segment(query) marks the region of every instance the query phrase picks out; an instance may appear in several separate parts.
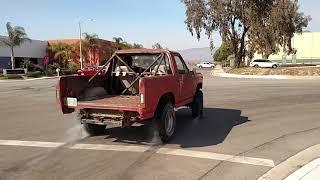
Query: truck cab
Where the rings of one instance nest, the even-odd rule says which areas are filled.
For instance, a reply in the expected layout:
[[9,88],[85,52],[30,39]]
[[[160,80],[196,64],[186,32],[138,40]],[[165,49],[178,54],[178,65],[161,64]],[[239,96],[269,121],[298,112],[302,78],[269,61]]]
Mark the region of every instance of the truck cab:
[[188,106],[192,108],[192,117],[197,117],[202,115],[203,103],[202,86],[203,78],[201,74],[194,71],[189,70],[181,55],[177,52],[160,49],[131,49],[116,51],[112,56],[94,76],[82,76],[76,75],[60,77],[57,87],[57,101],[63,114],[75,112],[79,113],[79,121],[83,124],[86,131],[92,135],[103,133],[108,123],[117,123],[123,127],[130,126],[135,123],[147,124],[152,123],[157,124],[159,136],[163,142],[169,141],[173,136],[175,132],[175,107]]

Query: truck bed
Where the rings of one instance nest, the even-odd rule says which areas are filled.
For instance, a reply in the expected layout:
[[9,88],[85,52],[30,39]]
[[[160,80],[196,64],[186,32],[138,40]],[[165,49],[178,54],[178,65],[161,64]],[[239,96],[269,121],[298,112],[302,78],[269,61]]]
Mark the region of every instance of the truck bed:
[[100,109],[104,109],[121,110],[129,110],[135,111],[140,105],[140,100],[139,96],[108,96],[106,97],[101,99],[86,101],[79,101],[77,107],[78,105],[78,108]]

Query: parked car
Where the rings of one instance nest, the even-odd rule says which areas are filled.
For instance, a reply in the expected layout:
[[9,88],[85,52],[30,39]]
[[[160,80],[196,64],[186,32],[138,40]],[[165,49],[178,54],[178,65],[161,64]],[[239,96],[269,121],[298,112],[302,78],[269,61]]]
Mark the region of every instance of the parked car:
[[254,67],[259,68],[257,67],[273,68],[278,68],[280,65],[277,63],[270,60],[262,59],[257,59],[250,62],[250,67]]
[[215,66],[213,63],[209,62],[200,62],[200,63],[196,65],[196,67],[201,68],[214,68]]
[[[202,90],[203,77],[201,73],[196,73],[195,70],[189,70],[180,54],[176,52],[160,49],[130,49],[116,51],[103,67],[105,71],[100,70],[93,76],[63,76],[59,79],[56,90],[57,100],[62,112],[66,114],[77,111],[80,123],[83,124],[85,130],[91,135],[97,135],[103,133],[108,123],[117,124],[122,127],[130,126],[135,123],[151,125],[152,129],[155,130],[163,142],[167,142],[174,136],[176,129],[176,118],[174,108],[185,106],[191,107],[192,113],[192,118],[201,117],[203,110],[203,95]],[[103,73],[98,76],[98,73]]]
[[[90,67],[86,67],[82,69],[79,69],[77,72],[77,74],[82,76],[87,75],[92,75],[96,74],[101,66],[100,67],[94,66]],[[99,76],[101,74],[100,72]]]

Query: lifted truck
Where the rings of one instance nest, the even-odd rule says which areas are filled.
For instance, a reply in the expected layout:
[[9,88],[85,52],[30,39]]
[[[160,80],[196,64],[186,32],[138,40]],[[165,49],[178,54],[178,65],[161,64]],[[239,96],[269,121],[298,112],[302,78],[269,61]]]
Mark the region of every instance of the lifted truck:
[[203,95],[202,90],[203,78],[201,74],[189,70],[183,59],[179,53],[171,51],[159,49],[130,49],[116,51],[112,56],[94,76],[80,76],[76,75],[60,77],[56,90],[57,101],[63,113],[66,114],[76,111],[85,130],[91,135],[97,135],[103,133],[108,123],[112,122],[121,124],[122,127],[130,126],[135,123],[146,124],[151,121],[156,125],[158,134],[163,142],[168,142],[174,135],[176,128],[176,120],[174,108],[185,106],[191,107],[193,117],[202,116],[203,106]]

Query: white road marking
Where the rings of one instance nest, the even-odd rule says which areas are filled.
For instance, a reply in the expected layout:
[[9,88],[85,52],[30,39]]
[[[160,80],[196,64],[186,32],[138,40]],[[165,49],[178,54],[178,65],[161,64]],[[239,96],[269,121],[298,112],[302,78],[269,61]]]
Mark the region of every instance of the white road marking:
[[90,150],[94,150],[111,151],[117,151],[134,152],[144,152],[148,150],[150,148],[146,146],[134,146],[116,145],[112,145],[94,144],[76,144],[72,146],[71,145],[70,149],[77,149]]
[[66,143],[54,142],[49,142],[33,141],[28,141],[12,140],[0,140],[0,145],[7,146],[19,146],[34,147],[38,147],[55,148],[63,145]]
[[[248,157],[214,153],[189,150],[178,149],[168,148],[160,148],[154,153],[167,155],[182,156],[196,158],[208,159],[212,160],[225,161],[252,165],[261,166],[274,167],[274,163],[273,160],[267,159]],[[133,152],[145,152],[149,150],[151,146],[137,146],[117,145],[95,144],[75,144],[68,147],[66,146],[66,148],[78,150],[87,150],[110,151]],[[66,145],[66,143],[54,142],[29,141],[9,140],[0,140],[0,146],[17,146],[36,147],[40,147],[55,148],[61,146]]]
[[[312,177],[320,173],[320,158],[309,163],[293,173],[291,175],[284,179],[285,180],[297,180],[312,179]],[[318,175],[318,179],[319,177]]]
[[256,158],[241,156],[237,156],[222,154],[207,152],[193,151],[189,150],[177,149],[163,148],[161,148],[156,152],[160,154],[172,155],[183,156],[197,158],[209,159],[216,160],[234,162],[238,163],[255,165],[260,166],[274,167],[274,163],[273,160],[268,159]]

